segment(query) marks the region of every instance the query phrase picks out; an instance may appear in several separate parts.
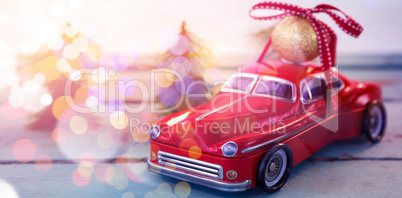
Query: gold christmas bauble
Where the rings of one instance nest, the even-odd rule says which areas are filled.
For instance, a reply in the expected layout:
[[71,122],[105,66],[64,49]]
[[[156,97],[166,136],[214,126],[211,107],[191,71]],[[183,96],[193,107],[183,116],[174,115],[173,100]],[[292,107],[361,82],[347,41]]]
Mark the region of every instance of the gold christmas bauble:
[[315,58],[319,55],[318,51],[318,47],[317,36],[309,20],[299,16],[288,16],[282,20],[277,24],[273,30],[272,35],[272,44],[274,49],[278,54],[282,58],[286,60],[291,62],[298,63],[309,61]]

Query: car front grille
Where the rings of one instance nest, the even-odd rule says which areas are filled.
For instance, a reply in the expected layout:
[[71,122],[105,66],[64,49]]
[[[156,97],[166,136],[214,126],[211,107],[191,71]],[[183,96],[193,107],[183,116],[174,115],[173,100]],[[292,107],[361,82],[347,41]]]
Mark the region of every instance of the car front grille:
[[190,172],[202,175],[213,178],[219,179],[223,179],[223,168],[219,165],[206,162],[194,159],[181,156],[168,153],[159,150],[158,155],[158,163],[165,166],[174,168]]

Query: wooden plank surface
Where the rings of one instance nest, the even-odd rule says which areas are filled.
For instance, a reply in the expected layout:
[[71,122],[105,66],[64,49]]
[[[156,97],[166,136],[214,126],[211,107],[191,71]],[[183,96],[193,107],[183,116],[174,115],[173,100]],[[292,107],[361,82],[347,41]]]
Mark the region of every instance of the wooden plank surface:
[[[61,146],[53,141],[50,134],[25,131],[22,126],[22,120],[7,121],[0,119],[0,148],[0,179],[4,181],[0,186],[0,197],[8,197],[3,190],[12,186],[17,192],[19,197],[125,197],[172,197],[189,195],[191,197],[264,197],[269,196],[257,187],[241,193],[225,193],[189,183],[190,188],[178,180],[158,175],[152,174],[145,170],[146,164],[142,159],[148,155],[147,144],[136,145],[129,142],[119,141],[127,137],[126,135],[116,135],[114,139],[118,142],[108,152],[98,148],[92,150],[96,155],[96,162],[88,166],[73,155],[67,154],[62,150],[70,147]],[[277,193],[269,197],[298,197],[302,196],[319,197],[397,197],[402,195],[402,121],[402,71],[377,71],[371,70],[369,71],[348,71],[344,72],[347,76],[364,81],[372,81],[382,84],[384,92],[385,104],[387,109],[388,123],[386,135],[380,144],[371,145],[362,137],[332,143],[312,156],[311,161],[305,161],[295,167],[286,185]],[[14,142],[22,138],[30,139],[36,144],[37,154],[46,154],[53,160],[50,169],[42,172],[40,170],[50,165],[45,163],[19,163],[15,161],[12,149]],[[109,168],[111,174],[105,178],[109,182],[101,182],[105,174],[99,173],[98,167],[99,163]],[[121,157],[135,159],[125,163],[117,160],[108,160]],[[76,177],[77,170],[89,173],[88,177]],[[78,152],[83,151],[79,149],[85,142],[75,145]],[[90,182],[83,187],[79,187],[87,182],[90,177]],[[88,141],[96,138],[88,135]],[[356,159],[347,159],[351,155]],[[332,160],[326,159],[330,156]]]

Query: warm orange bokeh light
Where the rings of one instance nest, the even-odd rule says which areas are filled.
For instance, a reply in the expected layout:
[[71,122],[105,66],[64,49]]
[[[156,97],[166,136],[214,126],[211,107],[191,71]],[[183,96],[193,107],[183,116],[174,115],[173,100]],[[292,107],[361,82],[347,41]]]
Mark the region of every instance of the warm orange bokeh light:
[[35,68],[39,68],[39,72],[44,74],[44,75],[46,79],[46,83],[53,81],[60,77],[61,73],[58,69],[57,71],[56,62],[59,60],[55,57],[51,56],[40,61],[35,64]]
[[[61,120],[63,113],[67,111],[69,107],[67,103],[66,98],[70,98],[68,99],[72,100],[72,98],[68,96],[60,96],[62,97],[58,97],[53,103],[52,107],[52,111],[53,115],[56,119]],[[68,120],[63,120],[66,121],[70,121]]]
[[189,152],[188,153],[191,158],[196,159],[200,158],[202,154],[202,151],[200,147],[196,146],[192,146],[189,150]]

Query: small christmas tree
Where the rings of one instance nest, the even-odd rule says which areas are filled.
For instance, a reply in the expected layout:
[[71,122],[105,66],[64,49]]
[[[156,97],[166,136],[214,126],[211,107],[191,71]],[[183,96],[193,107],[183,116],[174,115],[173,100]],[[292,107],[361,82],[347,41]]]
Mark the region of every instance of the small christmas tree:
[[203,75],[206,68],[210,67],[209,59],[211,58],[211,53],[203,44],[201,40],[194,34],[190,32],[186,29],[186,23],[182,22],[181,30],[177,36],[177,42],[171,47],[166,50],[162,55],[162,61],[159,67],[167,69],[171,72],[165,72],[157,76],[155,80],[160,89],[157,95],[157,100],[159,100],[164,107],[175,107],[172,112],[180,111],[194,107],[207,102],[211,95],[208,83],[204,81]]
[[[83,35],[68,23],[63,33],[47,46],[43,46],[34,54],[22,54],[18,56],[18,64],[17,71],[23,82],[32,81],[38,78],[43,78],[42,87],[47,92],[48,104],[41,110],[33,114],[28,128],[32,130],[47,131],[54,129],[60,115],[56,115],[62,107],[59,107],[55,102],[58,98],[66,96],[72,97],[76,101],[80,97],[77,91],[82,87],[88,86],[91,82],[83,73],[82,76],[80,70],[84,68],[89,68],[96,69],[101,52],[99,46]],[[71,95],[66,95],[64,88],[67,82],[71,83]]]

